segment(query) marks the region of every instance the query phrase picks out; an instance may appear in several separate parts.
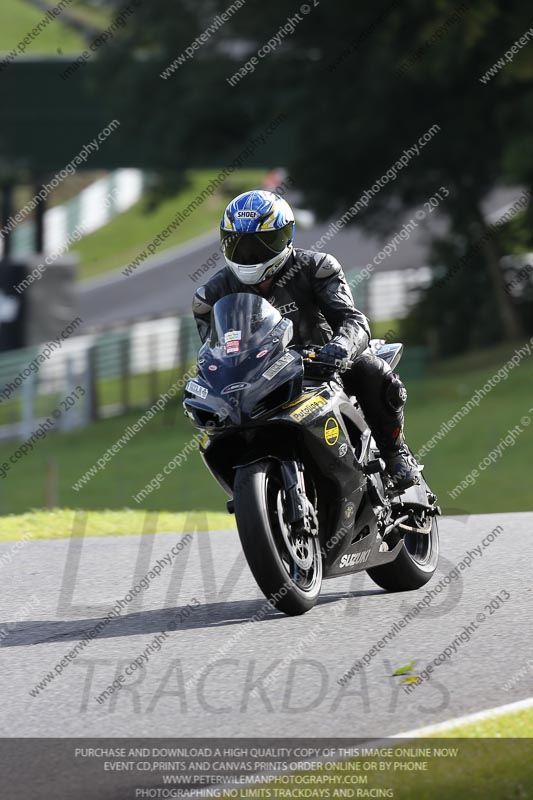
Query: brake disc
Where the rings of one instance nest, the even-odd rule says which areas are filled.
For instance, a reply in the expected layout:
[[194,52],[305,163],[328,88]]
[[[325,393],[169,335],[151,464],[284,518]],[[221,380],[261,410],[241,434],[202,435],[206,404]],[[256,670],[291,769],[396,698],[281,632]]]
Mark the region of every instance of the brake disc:
[[282,492],[280,491],[277,498],[277,509],[280,528],[283,538],[289,554],[294,563],[303,570],[309,570],[313,563],[314,553],[313,534],[292,533],[286,523],[284,517],[283,510]]

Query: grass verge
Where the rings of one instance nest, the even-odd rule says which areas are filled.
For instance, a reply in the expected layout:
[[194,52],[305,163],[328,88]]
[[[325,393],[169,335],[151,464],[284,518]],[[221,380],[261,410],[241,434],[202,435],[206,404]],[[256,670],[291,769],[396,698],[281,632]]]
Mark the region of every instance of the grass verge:
[[[17,48],[18,43],[22,41],[46,15],[44,11],[23,0],[2,0],[2,23],[0,27],[0,52],[7,53]],[[61,21],[61,17],[52,20],[41,32],[38,37],[31,41],[27,47],[24,55],[62,55],[80,53],[85,47],[81,36]]]
[[161,533],[182,533],[194,531],[209,531],[230,529],[234,524],[234,518],[227,513],[196,511],[172,513],[166,512],[156,513],[127,509],[120,511],[104,510],[100,511],[77,509],[56,509],[49,511],[31,511],[24,514],[0,517],[0,542],[23,540],[54,539],[115,536]]
[[[270,794],[255,794],[254,797],[287,798],[296,796],[325,798],[346,797],[393,797],[397,800],[508,800],[526,800],[533,797],[533,761],[531,757],[531,744],[533,733],[533,711],[526,710],[468,725],[459,725],[448,732],[411,740],[390,738],[377,743],[353,743],[359,746],[359,757],[335,763],[331,762],[321,769],[289,775],[283,782],[275,781],[263,786]],[[301,793],[304,786],[307,794]]]
[[[408,399],[406,411],[406,430],[407,440],[415,453],[435,436],[441,435],[436,444],[423,459],[428,480],[439,496],[439,503],[444,508],[462,509],[468,513],[489,513],[533,510],[533,496],[527,482],[533,438],[533,397],[531,393],[533,382],[533,357],[525,355],[518,366],[514,368],[481,399],[480,403],[447,432],[440,427],[449,421],[507,362],[524,343],[520,342],[474,353],[438,366],[425,379],[408,384]],[[516,430],[513,444],[503,445],[494,463],[480,469],[480,462],[499,446],[512,429]],[[453,497],[449,494],[476,468],[479,474],[466,489]]]
[[439,733],[439,738],[528,738],[533,739],[533,708],[530,708],[475,722],[457,726],[444,733]]
[[[34,449],[22,459],[11,465],[6,478],[0,480],[0,507],[3,513],[23,513],[29,510],[48,507],[122,510],[129,507],[138,510],[181,512],[194,508],[223,512],[226,496],[209,476],[196,451],[192,452],[188,459],[168,475],[158,490],[151,493],[140,506],[132,499],[154,476],[192,441],[195,431],[185,418],[179,404],[169,405],[150,421],[119,450],[113,458],[76,490],[73,486],[103,455],[141,416],[140,412],[101,421],[84,430],[50,435],[38,441]],[[17,450],[17,444],[12,442],[0,446],[0,463],[6,461]]]
[[[392,762],[392,770],[382,771],[367,769],[353,774],[368,778],[368,782],[356,788],[347,783],[345,788],[351,787],[355,797],[393,797],[397,800],[486,800],[525,800],[532,797],[533,777],[533,761],[531,757],[531,743],[529,739],[515,739],[508,741],[497,739],[444,739],[439,738],[410,741],[388,740],[386,747],[399,748],[428,748],[434,751],[458,748],[458,756],[399,758],[383,758],[373,759],[378,765]],[[395,765],[408,762],[427,763],[427,771],[405,771]],[[340,776],[339,789],[342,785],[342,778],[348,773],[340,769],[332,774]]]

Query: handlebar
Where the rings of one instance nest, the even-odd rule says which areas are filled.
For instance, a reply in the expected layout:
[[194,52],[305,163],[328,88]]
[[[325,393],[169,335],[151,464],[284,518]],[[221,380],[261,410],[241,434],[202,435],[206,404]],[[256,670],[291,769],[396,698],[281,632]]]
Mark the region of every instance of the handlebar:
[[[332,365],[331,361],[322,361],[317,356],[321,350],[321,346],[310,346],[312,347],[298,349],[298,351],[302,357],[304,367],[323,366],[327,367],[332,371]],[[342,360],[338,359],[335,365],[335,372],[339,372],[343,366]],[[350,362],[344,366],[343,372],[350,367],[352,362]]]

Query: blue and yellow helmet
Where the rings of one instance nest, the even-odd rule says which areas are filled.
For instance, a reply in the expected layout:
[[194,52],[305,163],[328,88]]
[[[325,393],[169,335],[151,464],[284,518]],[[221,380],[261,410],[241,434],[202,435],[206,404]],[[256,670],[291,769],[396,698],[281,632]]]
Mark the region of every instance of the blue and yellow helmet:
[[294,215],[288,203],[278,195],[264,190],[252,190],[239,195],[227,206],[222,219],[220,231],[222,251],[228,266],[243,284],[256,285],[273,277],[284,265],[292,252],[295,226]]

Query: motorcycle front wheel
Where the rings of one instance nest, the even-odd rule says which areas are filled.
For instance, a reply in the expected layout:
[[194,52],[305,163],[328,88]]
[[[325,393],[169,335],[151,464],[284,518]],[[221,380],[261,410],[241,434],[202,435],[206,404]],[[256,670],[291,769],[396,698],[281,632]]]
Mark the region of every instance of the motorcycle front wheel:
[[270,604],[287,615],[300,615],[310,610],[316,603],[320,593],[322,581],[322,557],[318,536],[311,534],[293,535],[284,519],[284,491],[279,463],[270,459],[238,468],[234,486],[234,506],[238,532],[245,556],[254,578]]

